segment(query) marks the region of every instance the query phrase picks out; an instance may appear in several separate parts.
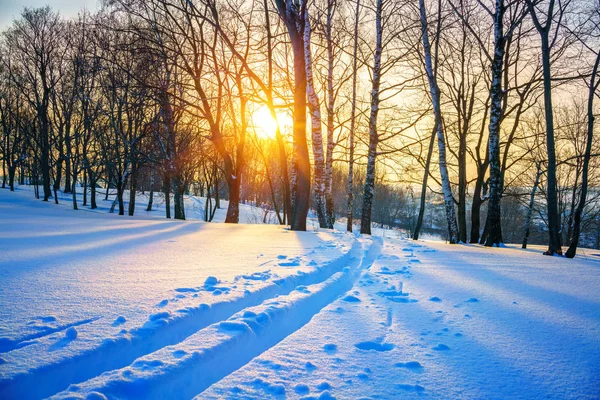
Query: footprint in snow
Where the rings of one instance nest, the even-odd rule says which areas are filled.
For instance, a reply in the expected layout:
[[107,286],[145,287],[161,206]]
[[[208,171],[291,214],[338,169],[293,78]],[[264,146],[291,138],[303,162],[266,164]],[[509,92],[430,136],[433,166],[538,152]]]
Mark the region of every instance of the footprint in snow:
[[187,352],[183,350],[177,350],[172,352],[173,357],[179,359],[183,357],[187,354]]
[[476,298],[469,298],[469,299],[464,301],[464,302],[457,304],[453,307],[458,308],[462,306],[467,303],[477,303],[480,301]]
[[330,384],[327,382],[321,382],[321,383],[316,386],[318,387],[316,387],[318,391],[324,391],[329,390],[332,388]]
[[181,287],[183,288],[176,288],[175,291],[181,293],[197,292],[200,290],[196,288]]
[[395,367],[404,368],[405,368],[412,371],[422,371],[423,367],[419,362],[415,361],[408,361],[410,362],[402,363],[402,362],[394,364]]
[[210,287],[214,286],[219,283],[219,281],[216,277],[212,276],[208,276],[210,277],[207,277],[204,283],[204,287]]
[[163,300],[156,305],[156,307],[160,307],[161,308],[166,306],[167,304],[168,306],[169,301],[166,299]]
[[441,343],[432,348],[434,349],[432,350],[441,351],[446,351],[451,349],[446,345]]
[[323,348],[327,354],[333,354],[337,352],[337,346],[338,345],[329,343],[324,345]]
[[126,318],[123,316],[118,316],[113,323],[112,326],[119,326],[125,323],[126,322]]
[[300,266],[300,262],[297,260],[292,260],[285,262],[281,262],[280,261],[279,266],[286,267],[293,267]]
[[440,302],[442,301],[439,297],[435,296],[433,298],[432,296],[429,300],[433,302]]
[[304,293],[311,293],[309,289],[305,286],[301,285],[302,286],[297,286],[295,290]]
[[409,392],[419,393],[424,392],[425,388],[419,385],[401,384],[397,384],[395,388]]
[[314,400],[312,399],[319,400],[335,400],[337,399],[328,392],[330,391],[324,391],[318,397],[314,396],[303,397],[301,400]]
[[380,352],[385,352],[393,350],[396,346],[390,343],[380,343],[373,341],[364,341],[366,342],[362,342],[355,344],[355,348],[356,347],[361,350],[374,350]]
[[132,364],[132,368],[133,367],[142,371],[154,370],[160,367],[164,364],[162,361],[158,360],[138,360]]
[[305,364],[305,368],[307,371],[311,371],[311,372],[317,369],[317,367],[312,363],[307,361]]
[[348,295],[343,298],[342,299],[342,300],[347,302],[354,303],[360,302],[362,301],[358,298],[352,295]]
[[295,393],[299,395],[305,395],[309,393],[310,391],[309,387],[307,385],[303,384],[297,384],[294,388]]

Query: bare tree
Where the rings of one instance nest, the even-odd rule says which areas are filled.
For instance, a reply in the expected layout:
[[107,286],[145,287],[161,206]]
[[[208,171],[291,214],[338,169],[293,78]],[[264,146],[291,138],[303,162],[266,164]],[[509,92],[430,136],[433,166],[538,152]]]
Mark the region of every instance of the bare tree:
[[310,166],[306,133],[306,108],[307,104],[306,97],[306,77],[304,43],[304,37],[305,21],[304,21],[306,2],[301,2],[297,0],[275,0],[278,11],[287,28],[293,52],[294,62],[294,110],[293,115],[294,119],[293,136],[294,141],[292,185],[292,217],[290,223],[292,230],[306,231],[306,220],[309,207],[310,185]]
[[[548,155],[547,181],[548,209],[548,222],[549,244],[548,249],[544,254],[551,255],[562,254],[560,232],[560,217],[558,211],[557,196],[555,140],[552,98],[551,51],[558,37],[558,30],[561,26],[563,16],[571,0],[558,1],[558,7],[555,11],[556,0],[548,0],[546,7],[545,1],[525,0],[530,14],[541,40],[541,51],[544,85],[544,105],[546,120],[546,143]],[[555,32],[552,38],[551,32]],[[552,25],[556,19],[555,26]]]

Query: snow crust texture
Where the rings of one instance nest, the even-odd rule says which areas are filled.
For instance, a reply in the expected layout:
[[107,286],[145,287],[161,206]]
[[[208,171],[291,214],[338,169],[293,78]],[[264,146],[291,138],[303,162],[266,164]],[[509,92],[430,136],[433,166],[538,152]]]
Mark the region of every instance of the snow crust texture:
[[382,231],[380,236],[362,237],[334,231],[295,233],[276,226],[210,224],[121,217],[70,210],[30,199],[28,193],[0,193],[0,399],[192,399],[343,399],[450,398],[475,399],[600,398],[600,258],[592,253],[573,260],[541,256],[539,251],[408,241]]

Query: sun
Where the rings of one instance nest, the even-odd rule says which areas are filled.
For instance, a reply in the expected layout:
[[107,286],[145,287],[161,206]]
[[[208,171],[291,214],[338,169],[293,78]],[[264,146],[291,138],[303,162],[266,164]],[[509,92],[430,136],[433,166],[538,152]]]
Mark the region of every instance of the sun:
[[[257,135],[262,138],[268,138],[270,139],[275,138],[277,129],[277,122],[271,115],[269,108],[266,106],[261,106],[255,110],[252,115],[252,125]],[[289,123],[287,114],[277,114],[277,119],[279,123],[279,127],[282,132],[286,129],[283,128]]]

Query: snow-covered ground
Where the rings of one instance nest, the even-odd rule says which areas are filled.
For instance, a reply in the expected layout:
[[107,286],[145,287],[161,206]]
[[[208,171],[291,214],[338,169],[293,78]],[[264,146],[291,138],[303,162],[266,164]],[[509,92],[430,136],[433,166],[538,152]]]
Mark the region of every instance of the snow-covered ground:
[[340,399],[413,397],[485,399],[528,398],[600,398],[600,251],[590,251],[574,260],[541,256],[539,251],[511,248],[495,249],[401,239],[396,232],[381,232],[373,238],[326,230],[292,232],[276,225],[232,225],[158,219],[140,212],[134,217],[71,210],[66,202],[58,206],[35,200],[27,189],[12,193],[0,189],[0,399],[55,398],[336,398]]
[[[153,192],[153,202],[151,211],[147,211],[150,192],[136,192],[136,203],[134,215],[138,217],[161,219],[165,219],[166,213],[165,195],[161,192]],[[83,188],[79,186],[77,190],[77,195],[79,211],[98,213],[104,214],[108,213],[116,196],[116,190],[110,189],[108,199],[104,188],[98,188],[96,196],[97,202],[97,209],[91,210],[89,205],[90,199],[90,188],[87,189],[87,206],[82,206],[83,198]],[[274,224],[278,222],[275,212],[247,204],[240,204],[240,222],[247,224],[261,224],[265,223]],[[184,202],[186,220],[200,220],[204,222],[206,198],[189,195],[184,195]],[[228,200],[220,200],[220,207],[215,211],[213,222],[224,222],[228,205]],[[72,194],[58,191],[59,206],[63,208],[72,209]],[[34,196],[34,187],[29,185],[16,185],[16,192],[30,192],[30,196]],[[125,190],[124,195],[125,214],[128,214],[129,196],[129,191]],[[171,216],[174,216],[174,202],[171,194]],[[118,213],[118,204],[113,212]],[[214,208],[214,198],[210,206]]]

